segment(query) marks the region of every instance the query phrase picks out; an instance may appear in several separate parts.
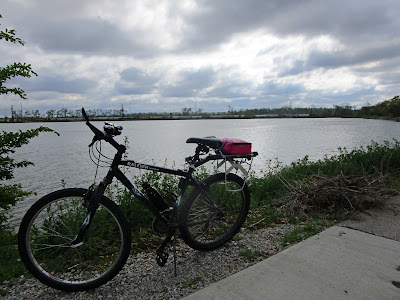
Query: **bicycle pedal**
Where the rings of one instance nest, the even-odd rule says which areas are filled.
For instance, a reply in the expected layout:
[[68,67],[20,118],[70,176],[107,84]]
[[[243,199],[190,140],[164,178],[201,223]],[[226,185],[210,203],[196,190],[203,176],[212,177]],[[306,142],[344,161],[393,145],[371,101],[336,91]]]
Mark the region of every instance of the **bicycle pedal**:
[[156,260],[158,265],[162,267],[165,266],[166,263],[168,259],[169,255],[167,252],[158,252],[156,256]]

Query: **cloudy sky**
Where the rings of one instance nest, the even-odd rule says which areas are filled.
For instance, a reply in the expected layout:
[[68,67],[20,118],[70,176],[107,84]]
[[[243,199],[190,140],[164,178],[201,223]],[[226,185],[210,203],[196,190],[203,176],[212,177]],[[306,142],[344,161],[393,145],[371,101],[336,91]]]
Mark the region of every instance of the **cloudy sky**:
[[205,111],[227,111],[228,106],[238,109],[288,106],[291,102],[294,107],[328,107],[345,104],[358,106],[374,104],[400,94],[400,0],[178,0],[1,0],[1,29],[13,28],[26,43],[24,47],[2,41],[0,48],[0,67],[17,61],[30,63],[39,76],[34,78],[11,80],[7,86],[18,85],[27,92],[29,101],[21,101],[17,96],[1,95],[0,110],[8,112],[11,104],[44,112],[49,109],[76,109],[80,107],[119,109],[123,103],[125,109],[132,112],[165,112],[181,111],[183,107],[201,108]]

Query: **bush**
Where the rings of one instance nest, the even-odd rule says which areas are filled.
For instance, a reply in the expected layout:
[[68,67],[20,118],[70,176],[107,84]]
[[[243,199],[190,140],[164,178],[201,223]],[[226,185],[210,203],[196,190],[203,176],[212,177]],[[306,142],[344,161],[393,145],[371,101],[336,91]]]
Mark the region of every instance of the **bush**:
[[[48,127],[40,127],[38,128],[25,131],[9,132],[2,131],[0,134],[0,181],[9,180],[15,178],[13,173],[15,168],[20,168],[32,165],[32,163],[28,161],[16,161],[8,155],[16,152],[16,149],[26,144],[28,144],[31,139],[37,136],[42,132],[55,132]],[[6,219],[5,211],[9,210],[11,206],[15,205],[15,203],[32,192],[23,191],[20,184],[15,184],[11,185],[0,183],[0,227],[4,225]]]
[[4,183],[5,180],[9,180],[15,178],[13,173],[15,168],[20,168],[32,165],[30,161],[16,161],[8,155],[11,153],[15,153],[16,149],[23,145],[28,144],[31,139],[37,136],[42,132],[52,132],[54,131],[46,127],[40,127],[38,128],[25,131],[11,132],[6,132],[2,131],[0,134],[0,179],[4,181],[0,184],[0,239],[2,242],[0,248],[0,282],[19,275],[23,272],[24,268],[18,261],[19,257],[16,246],[16,236],[7,225],[7,221],[9,217],[8,210],[19,201],[32,192],[23,191],[20,184],[9,185]]
[[400,168],[400,144],[397,140],[392,143],[386,142],[382,144],[372,143],[368,146],[348,151],[343,148],[339,148],[339,154],[313,162],[309,161],[307,156],[285,167],[277,164],[260,178],[254,178],[249,184],[254,196],[252,201],[256,201],[254,206],[270,205],[283,206],[289,215],[306,215],[311,212],[334,213],[340,210],[361,210],[380,203],[383,195],[392,195],[394,191],[388,187],[391,178],[398,176]]

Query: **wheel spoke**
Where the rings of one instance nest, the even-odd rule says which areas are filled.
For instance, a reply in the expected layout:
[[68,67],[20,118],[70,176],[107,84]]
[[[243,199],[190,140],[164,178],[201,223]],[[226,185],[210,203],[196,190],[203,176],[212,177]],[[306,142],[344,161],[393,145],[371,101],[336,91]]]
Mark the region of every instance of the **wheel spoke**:
[[86,191],[81,189],[62,190],[44,197],[37,202],[43,202],[42,206],[32,207],[27,213],[31,219],[23,218],[19,232],[19,247],[23,260],[35,277],[55,288],[71,291],[84,290],[98,286],[114,277],[122,267],[129,254],[130,244],[130,233],[128,225],[124,217],[115,204],[106,198],[102,200],[81,244],[77,245],[70,244],[78,233],[83,219],[88,210],[80,204],[84,202],[84,195]]
[[[180,218],[181,223],[180,228],[182,236],[186,243],[193,248],[201,250],[211,250],[219,247],[232,238],[240,228],[244,221],[248,211],[250,201],[248,187],[238,175],[219,173],[208,177],[197,189],[193,190],[183,205]],[[234,190],[241,190],[237,192],[231,192]]]
[[70,236],[66,236],[49,227],[47,227],[43,226],[43,230],[41,230],[41,236],[54,237],[59,237],[67,241],[67,240],[70,241],[72,240]]

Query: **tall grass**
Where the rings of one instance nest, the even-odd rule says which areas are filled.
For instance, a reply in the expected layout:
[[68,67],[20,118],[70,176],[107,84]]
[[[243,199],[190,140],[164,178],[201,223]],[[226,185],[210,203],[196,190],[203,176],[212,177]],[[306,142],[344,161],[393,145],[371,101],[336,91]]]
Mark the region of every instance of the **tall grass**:
[[259,177],[254,176],[249,180],[249,184],[252,194],[252,201],[255,206],[260,206],[273,203],[277,200],[288,195],[291,191],[291,186],[300,181],[306,181],[315,176],[332,177],[339,175],[348,176],[365,176],[375,174],[387,175],[393,178],[399,175],[400,165],[400,143],[396,140],[393,142],[385,142],[381,144],[373,142],[369,145],[365,147],[361,147],[350,151],[345,148],[338,148],[339,153],[330,157],[327,156],[320,160],[311,162],[307,156],[292,163],[288,166],[284,166],[278,162],[270,163],[270,167]]

